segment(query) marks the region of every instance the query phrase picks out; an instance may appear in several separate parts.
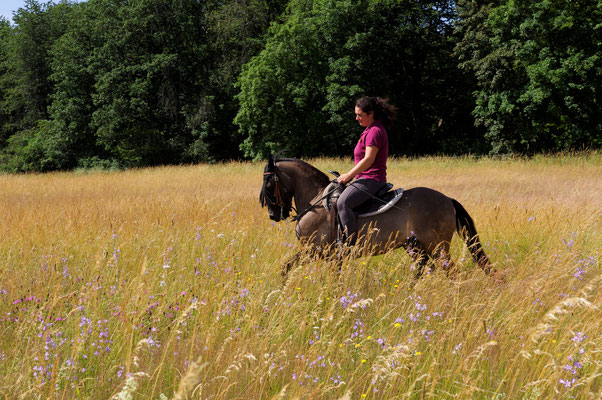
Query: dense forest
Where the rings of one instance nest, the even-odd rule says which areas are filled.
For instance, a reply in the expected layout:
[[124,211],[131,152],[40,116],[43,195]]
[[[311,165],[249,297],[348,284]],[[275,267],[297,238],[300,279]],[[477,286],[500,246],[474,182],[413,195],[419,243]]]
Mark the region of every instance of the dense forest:
[[350,155],[360,129],[354,119],[354,100],[363,95],[387,97],[398,109],[398,118],[390,135],[390,152],[397,155],[452,154],[527,154],[602,147],[602,0],[487,1],[343,0],[102,0],[46,2],[27,0],[25,7],[16,11],[12,23],[0,17],[0,170],[14,172],[63,170],[77,168],[118,168],[264,157],[269,152],[281,151],[288,156]]

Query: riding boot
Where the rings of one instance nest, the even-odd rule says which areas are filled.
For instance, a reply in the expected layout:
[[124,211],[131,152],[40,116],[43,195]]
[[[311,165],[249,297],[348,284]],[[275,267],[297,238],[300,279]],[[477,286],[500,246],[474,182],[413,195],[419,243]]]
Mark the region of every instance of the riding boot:
[[354,246],[356,243],[356,241],[357,235],[354,233],[350,235],[345,235],[344,240],[343,240],[346,245],[352,247],[350,246]]

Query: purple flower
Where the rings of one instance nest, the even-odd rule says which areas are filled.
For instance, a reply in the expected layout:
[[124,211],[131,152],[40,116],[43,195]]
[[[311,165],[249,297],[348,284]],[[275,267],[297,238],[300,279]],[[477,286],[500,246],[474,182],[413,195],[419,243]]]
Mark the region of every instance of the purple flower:
[[559,382],[565,386],[566,387],[571,387],[577,380],[574,378],[573,378],[569,380],[559,379]]
[[575,344],[578,344],[582,342],[587,336],[582,332],[576,332],[575,336],[571,339]]
[[570,249],[574,246],[576,235],[577,237],[577,233],[573,232],[568,240],[562,239],[562,242]]
[[587,267],[583,267],[579,266],[577,269],[577,270],[574,275],[574,277],[580,280],[582,280],[582,276],[586,274],[588,270]]
[[339,301],[344,309],[348,308],[355,300],[359,295],[358,293],[352,294],[349,290],[346,295],[347,296],[342,296],[339,300]]

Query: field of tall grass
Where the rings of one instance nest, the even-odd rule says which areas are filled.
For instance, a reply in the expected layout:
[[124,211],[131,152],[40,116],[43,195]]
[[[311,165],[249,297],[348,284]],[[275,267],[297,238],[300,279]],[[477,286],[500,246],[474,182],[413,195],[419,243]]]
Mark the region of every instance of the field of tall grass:
[[[415,281],[412,262],[402,249],[377,257],[346,260],[337,275],[337,267],[325,261],[304,260],[283,284],[279,266],[299,249],[292,223],[272,223],[258,201],[264,163],[236,163],[155,168],[117,172],[80,172],[37,175],[0,175],[0,398],[9,399],[432,399],[598,399],[602,397],[602,153],[590,153],[525,159],[455,158],[394,159],[389,162],[389,180],[402,187],[430,186],[460,201],[473,217],[487,254],[505,279],[491,279],[475,266],[464,244],[455,236],[451,252],[459,271],[453,279],[438,269]],[[323,171],[348,169],[351,161],[338,159],[308,160]]]

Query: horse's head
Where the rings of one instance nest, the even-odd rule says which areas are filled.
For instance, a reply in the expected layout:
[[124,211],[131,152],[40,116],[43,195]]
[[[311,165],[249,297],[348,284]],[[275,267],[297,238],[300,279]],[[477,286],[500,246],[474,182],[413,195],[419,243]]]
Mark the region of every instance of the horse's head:
[[268,210],[269,218],[277,222],[288,218],[292,209],[292,197],[289,193],[283,180],[285,176],[277,167],[271,155],[270,155],[266,166],[264,170],[263,183],[259,198],[262,207],[267,206]]

